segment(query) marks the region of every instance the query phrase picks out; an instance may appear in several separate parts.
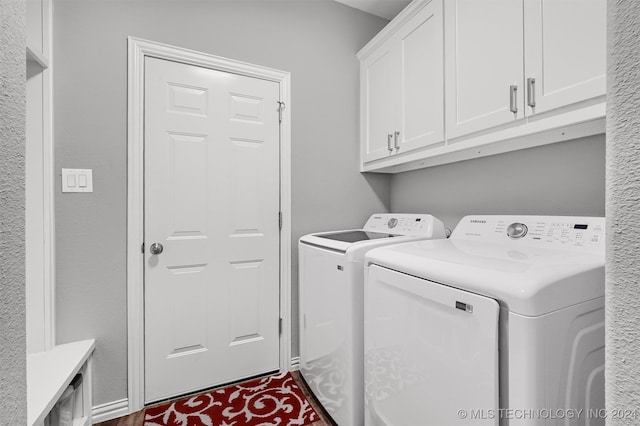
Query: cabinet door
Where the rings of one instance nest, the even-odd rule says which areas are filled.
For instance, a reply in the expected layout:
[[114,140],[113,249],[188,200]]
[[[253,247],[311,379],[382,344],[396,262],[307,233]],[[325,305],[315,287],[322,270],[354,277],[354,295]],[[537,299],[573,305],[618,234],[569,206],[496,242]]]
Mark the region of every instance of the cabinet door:
[[[447,0],[445,4],[445,64],[446,86],[446,132],[449,139],[509,122],[523,117],[523,0]],[[511,111],[511,86],[517,86],[516,99],[517,114]]]
[[395,104],[394,95],[397,85],[397,79],[394,71],[396,64],[395,52],[391,50],[391,43],[387,42],[381,46],[370,56],[361,63],[361,85],[362,131],[364,136],[362,140],[362,158],[364,162],[370,161],[390,156],[392,152],[393,140],[390,140],[388,135],[393,135],[395,127]]
[[[527,82],[527,99],[526,114],[539,113],[605,94],[606,86],[605,76],[606,64],[606,0],[525,0],[525,66]],[[530,98],[529,90],[534,89],[534,99]],[[535,79],[535,84],[530,88],[529,79]]]
[[440,143],[444,140],[444,106],[443,69],[444,65],[443,50],[443,25],[442,0],[432,0],[398,32],[396,47],[399,51],[399,66],[400,86],[398,91],[396,129],[399,134],[393,137],[398,139],[395,145],[399,153]]

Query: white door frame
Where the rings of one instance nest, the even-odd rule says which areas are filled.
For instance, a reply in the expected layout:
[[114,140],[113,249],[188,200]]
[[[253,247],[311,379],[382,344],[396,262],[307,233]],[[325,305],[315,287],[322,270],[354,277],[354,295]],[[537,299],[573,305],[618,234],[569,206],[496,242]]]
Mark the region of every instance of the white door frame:
[[127,241],[127,293],[128,335],[128,408],[130,413],[144,408],[144,258],[140,248],[144,240],[143,182],[144,102],[144,58],[148,56],[273,81],[279,83],[281,101],[285,103],[280,130],[280,208],[283,217],[280,235],[280,316],[282,320],[282,332],[280,336],[280,371],[290,371],[291,364],[291,189],[290,74],[285,72],[141,39],[128,36],[128,114]]

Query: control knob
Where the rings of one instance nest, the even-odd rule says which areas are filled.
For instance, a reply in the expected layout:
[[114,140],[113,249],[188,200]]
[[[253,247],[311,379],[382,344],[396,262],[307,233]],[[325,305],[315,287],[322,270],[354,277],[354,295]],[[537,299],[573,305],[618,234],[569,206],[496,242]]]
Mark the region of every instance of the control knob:
[[521,223],[512,223],[507,229],[507,233],[508,237],[514,239],[518,239],[523,237],[527,234],[528,230],[528,228],[525,224]]

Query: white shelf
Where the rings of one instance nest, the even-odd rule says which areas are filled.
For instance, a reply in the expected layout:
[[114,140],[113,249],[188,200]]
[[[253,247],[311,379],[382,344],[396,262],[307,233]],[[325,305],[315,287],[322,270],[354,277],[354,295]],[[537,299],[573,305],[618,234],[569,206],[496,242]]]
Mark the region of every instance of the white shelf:
[[48,58],[41,52],[37,49],[32,47],[26,46],[26,56],[27,62],[34,62],[40,65],[43,69],[47,69],[49,65]]
[[75,376],[87,361],[95,348],[95,341],[93,339],[56,346],[49,351],[27,354],[27,407],[28,413],[27,417],[29,426],[41,424]]

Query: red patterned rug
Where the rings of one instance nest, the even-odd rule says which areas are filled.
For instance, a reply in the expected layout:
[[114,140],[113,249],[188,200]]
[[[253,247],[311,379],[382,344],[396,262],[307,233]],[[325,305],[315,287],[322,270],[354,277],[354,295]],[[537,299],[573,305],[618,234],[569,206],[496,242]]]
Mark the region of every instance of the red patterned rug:
[[320,419],[289,372],[285,372],[196,395],[146,409],[144,415],[144,426],[287,426],[301,426],[308,425]]

